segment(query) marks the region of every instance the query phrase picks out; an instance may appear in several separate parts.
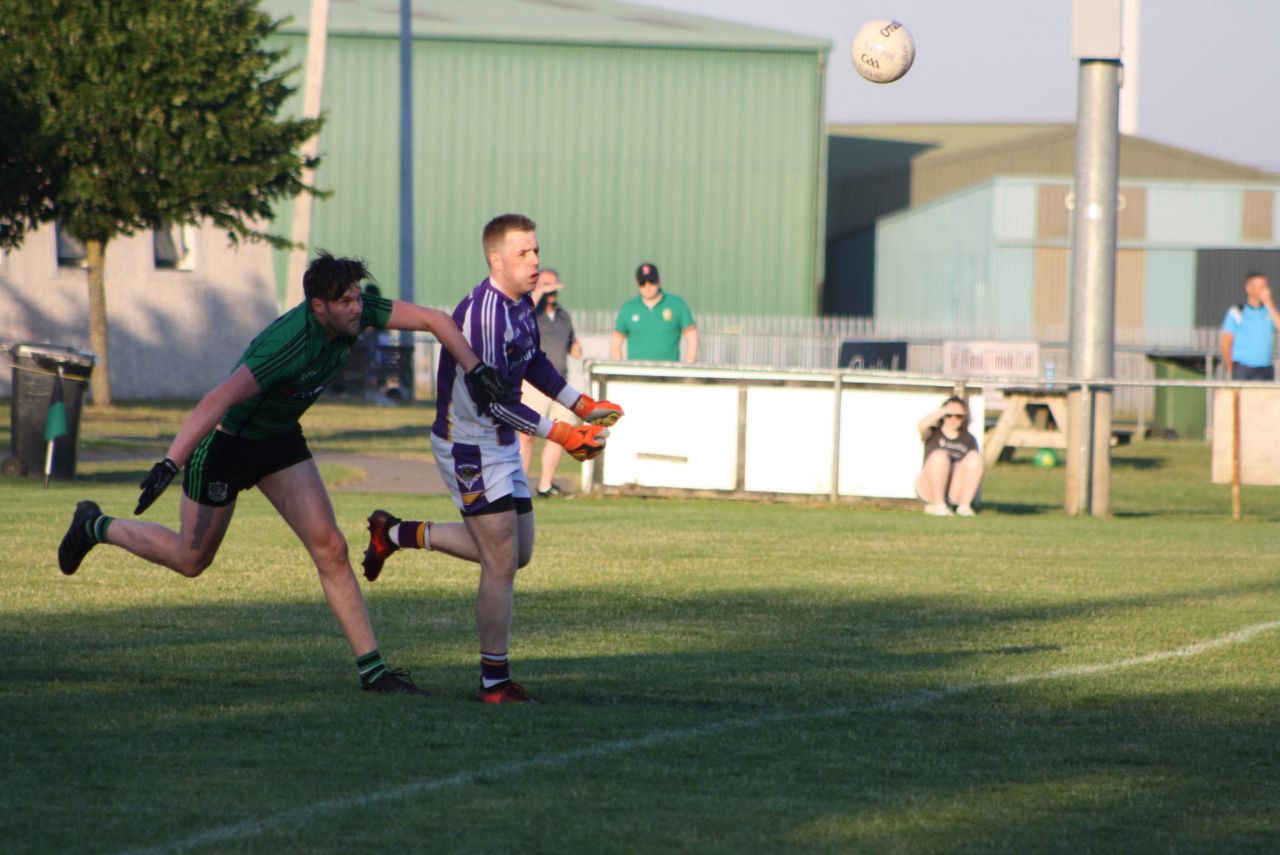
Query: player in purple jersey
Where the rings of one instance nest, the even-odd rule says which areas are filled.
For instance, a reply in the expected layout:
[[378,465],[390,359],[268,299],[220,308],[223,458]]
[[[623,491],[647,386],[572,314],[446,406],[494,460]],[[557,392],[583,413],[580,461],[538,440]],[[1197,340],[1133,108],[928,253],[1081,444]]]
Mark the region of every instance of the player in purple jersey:
[[347,542],[338,526],[330,500],[297,420],[338,373],[364,327],[431,331],[469,372],[465,375],[481,398],[518,400],[515,389],[478,360],[453,322],[440,311],[404,302],[362,296],[360,285],[369,275],[363,261],[334,257],[322,250],[303,275],[305,301],[286,313],[255,338],[230,376],[205,396],[186,419],[161,462],[155,465],[144,481],[135,515],[147,510],[186,463],[179,532],[153,522],[109,517],[92,501],[80,501],[58,552],[61,572],[73,575],[94,545],[108,542],[187,577],[198,577],[213,561],[231,521],[238,492],[257,486],[299,537],[317,567],[324,594],[353,652],[363,690],[422,695],[404,671],[389,669],[381,656],[362,595],[349,560]]
[[515,432],[529,433],[560,444],[577,460],[593,459],[604,448],[608,430],[623,414],[621,408],[607,401],[596,401],[572,388],[540,349],[539,333],[530,296],[539,278],[539,246],[532,219],[509,213],[493,219],[485,226],[482,243],[490,274],[457,307],[452,317],[477,355],[517,387],[525,380],[587,422],[577,426],[542,416],[523,404],[494,403],[487,414],[477,405],[462,380],[461,367],[446,353],[438,369],[437,416],[432,433],[432,449],[439,469],[463,518],[460,524],[402,520],[378,509],[369,518],[370,541],[363,562],[366,578],[376,580],[386,559],[400,547],[434,550],[481,565],[476,611],[481,663],[481,683],[478,699],[488,704],[534,701],[510,676],[508,651],[516,571],[531,560],[535,537],[533,506]]

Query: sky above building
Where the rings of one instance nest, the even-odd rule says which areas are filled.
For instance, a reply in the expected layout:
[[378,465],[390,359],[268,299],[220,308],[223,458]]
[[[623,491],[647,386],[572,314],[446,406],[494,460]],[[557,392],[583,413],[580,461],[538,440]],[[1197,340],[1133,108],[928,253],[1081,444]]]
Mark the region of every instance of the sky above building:
[[[645,5],[829,39],[832,43],[826,106],[829,123],[1054,122],[1075,120],[1078,61],[1071,56],[1071,0],[712,0],[638,0]],[[1280,172],[1280,7],[1280,0],[1141,0],[1136,70],[1138,135],[1249,166]],[[915,39],[918,57],[905,78],[884,86],[860,79],[849,60],[850,41],[863,22],[878,18],[894,18],[907,26]]]

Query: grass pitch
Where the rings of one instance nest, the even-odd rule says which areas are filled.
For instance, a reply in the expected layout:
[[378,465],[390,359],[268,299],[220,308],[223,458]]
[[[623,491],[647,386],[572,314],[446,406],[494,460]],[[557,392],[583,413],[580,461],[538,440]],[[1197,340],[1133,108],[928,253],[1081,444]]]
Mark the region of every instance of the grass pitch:
[[[0,788],[5,852],[352,852],[356,851],[705,852],[1275,851],[1280,845],[1280,675],[1280,579],[1275,549],[1280,490],[1245,489],[1246,521],[1232,523],[1226,489],[1208,485],[1204,446],[1156,443],[1115,452],[1114,519],[1068,519],[1061,514],[1061,471],[1002,464],[983,487],[990,510],[973,520],[937,519],[904,510],[705,501],[610,499],[538,502],[538,553],[517,584],[514,674],[545,702],[537,707],[486,708],[468,700],[477,678],[473,567],[438,555],[400,554],[365,592],[384,653],[434,694],[427,700],[365,696],[304,552],[259,493],[246,493],[215,566],[189,581],[110,548],[96,548],[74,578],[58,574],[54,552],[76,500],[91,495],[111,511],[127,512],[167,424],[146,408],[151,443],[116,428],[135,408],[86,421],[86,444],[140,456],[84,465],[77,484],[0,480]],[[307,427],[314,446],[370,451],[386,442],[421,452],[422,411],[386,410],[367,427],[322,404]],[[357,554],[370,508],[451,519],[447,497],[337,493],[334,507]],[[147,517],[176,522],[176,488]]]

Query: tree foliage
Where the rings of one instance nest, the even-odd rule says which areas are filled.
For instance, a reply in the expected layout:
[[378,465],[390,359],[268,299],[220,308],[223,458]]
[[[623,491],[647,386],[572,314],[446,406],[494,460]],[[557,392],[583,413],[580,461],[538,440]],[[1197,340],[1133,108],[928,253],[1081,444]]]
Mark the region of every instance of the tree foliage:
[[232,243],[244,238],[288,246],[288,240],[265,232],[276,202],[314,189],[302,182],[303,168],[316,165],[300,156],[299,147],[320,129],[320,119],[279,119],[278,112],[293,91],[281,66],[282,52],[268,49],[264,43],[280,26],[257,8],[256,0],[0,0],[0,247],[17,247],[37,224],[56,220],[87,245],[89,264],[89,341],[101,361],[92,378],[95,402],[110,405],[102,252],[113,236],[205,220],[225,230]]
[[0,244],[17,245],[30,226],[57,218],[80,239],[107,242],[115,235],[204,218],[225,229],[232,241],[242,237],[288,243],[261,230],[275,203],[305,190],[298,147],[319,129],[319,120],[279,120],[276,115],[291,92],[279,63],[282,54],[263,45],[279,24],[244,0],[0,0],[0,159]]

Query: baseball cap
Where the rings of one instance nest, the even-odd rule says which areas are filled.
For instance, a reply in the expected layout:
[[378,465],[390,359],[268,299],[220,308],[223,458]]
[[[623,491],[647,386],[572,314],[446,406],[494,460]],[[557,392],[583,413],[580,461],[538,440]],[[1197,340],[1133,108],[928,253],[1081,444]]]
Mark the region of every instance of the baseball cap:
[[651,263],[645,262],[638,267],[635,274],[636,280],[638,284],[649,283],[660,283],[660,278],[658,268]]

